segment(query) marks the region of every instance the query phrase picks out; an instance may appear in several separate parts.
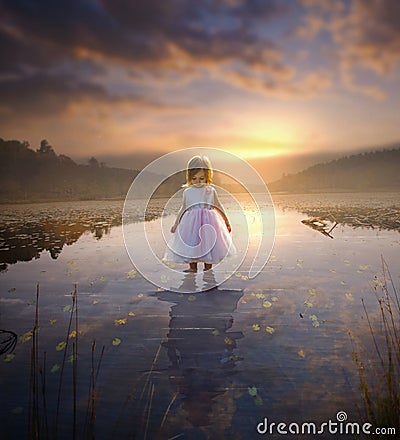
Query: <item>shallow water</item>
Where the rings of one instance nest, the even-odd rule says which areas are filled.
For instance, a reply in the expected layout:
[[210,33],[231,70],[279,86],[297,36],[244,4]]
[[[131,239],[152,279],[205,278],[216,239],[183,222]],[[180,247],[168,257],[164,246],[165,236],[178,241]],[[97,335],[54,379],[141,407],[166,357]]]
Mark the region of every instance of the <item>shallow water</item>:
[[[27,333],[32,330],[35,314],[36,282],[40,284],[39,311],[39,363],[43,365],[46,351],[46,400],[49,431],[54,431],[55,412],[64,353],[66,357],[61,390],[59,438],[71,438],[73,395],[72,379],[74,362],[70,357],[76,337],[70,332],[67,349],[56,350],[65,339],[70,316],[71,294],[77,282],[79,316],[76,413],[80,436],[85,424],[90,376],[92,341],[96,341],[93,361],[99,362],[101,347],[105,347],[97,383],[95,433],[97,438],[231,438],[240,439],[257,438],[256,426],[265,417],[274,422],[323,422],[336,419],[337,411],[346,411],[349,421],[362,421],[357,406],[361,404],[348,329],[369,349],[370,342],[361,302],[363,297],[374,323],[377,317],[377,308],[372,286],[381,273],[381,254],[387,262],[395,282],[399,286],[399,231],[339,226],[334,229],[331,239],[301,223],[307,216],[301,212],[310,205],[343,203],[347,206],[394,206],[399,198],[393,195],[356,196],[275,196],[277,235],[271,257],[260,275],[249,281],[247,262],[216,290],[189,295],[163,291],[152,285],[133,269],[124,247],[120,216],[122,202],[67,203],[5,207],[2,212],[0,252],[3,271],[0,275],[0,328],[13,331],[21,337],[12,356],[0,358],[1,408],[1,428],[6,438],[22,438],[29,429],[29,388],[31,339]],[[158,218],[156,209],[147,231],[158,231],[162,221],[172,221],[172,217]],[[195,276],[181,276],[186,283],[207,283],[202,271]],[[131,228],[141,228],[141,222],[133,222]]]

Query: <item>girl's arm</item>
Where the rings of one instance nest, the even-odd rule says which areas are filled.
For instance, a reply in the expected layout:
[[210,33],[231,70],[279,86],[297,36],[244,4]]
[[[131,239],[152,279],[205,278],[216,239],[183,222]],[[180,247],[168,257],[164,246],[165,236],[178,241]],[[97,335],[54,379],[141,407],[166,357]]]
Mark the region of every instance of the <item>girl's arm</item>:
[[223,218],[225,222],[227,228],[230,233],[231,231],[231,226],[227,216],[223,207],[219,200],[218,195],[214,187],[214,206],[219,212]]
[[171,233],[175,233],[182,216],[184,213],[186,209],[186,201],[185,192],[183,192],[183,200],[182,205],[178,213],[175,221],[172,227],[171,228]]

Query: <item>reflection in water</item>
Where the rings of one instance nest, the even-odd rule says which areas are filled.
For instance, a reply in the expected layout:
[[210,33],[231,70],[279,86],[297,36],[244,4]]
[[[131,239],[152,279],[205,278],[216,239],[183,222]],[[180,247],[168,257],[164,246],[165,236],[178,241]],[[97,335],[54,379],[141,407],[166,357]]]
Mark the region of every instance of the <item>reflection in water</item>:
[[101,239],[104,234],[108,234],[113,226],[121,225],[122,218],[121,213],[122,206],[121,202],[109,202],[105,203],[93,202],[76,202],[72,203],[51,203],[43,205],[15,205],[3,206],[0,218],[0,271],[6,271],[8,264],[14,264],[20,261],[29,261],[40,258],[42,251],[48,251],[52,259],[57,259],[64,246],[73,245],[84,233],[91,233],[96,239]]
[[[121,226],[123,201],[109,201],[62,202],[31,205],[2,205],[0,216],[0,272],[6,270],[8,264],[14,264],[21,260],[25,262],[40,258],[42,251],[48,251],[53,259],[57,259],[64,247],[73,244],[85,233],[91,233],[98,239],[109,232],[113,226]],[[338,224],[358,228],[400,231],[400,209],[398,205],[398,193],[360,194],[347,194],[303,195],[274,196],[274,204],[283,210],[287,209],[305,213],[310,217],[303,222],[313,228],[321,226],[320,232],[331,234],[331,226]],[[148,206],[141,200],[137,200],[127,213],[124,221],[131,223],[141,221],[144,211],[146,220],[157,219],[162,213],[167,214],[174,210],[172,205],[164,213],[165,199],[152,199]],[[240,198],[245,210],[251,210],[251,205],[242,193]],[[322,225],[314,222],[315,218],[321,221]],[[229,203],[225,206],[229,210]],[[330,226],[325,222],[331,222]]]
[[23,224],[10,229],[3,229],[0,233],[0,270],[5,272],[8,264],[14,264],[20,261],[29,261],[40,257],[41,252],[46,251],[50,253],[52,259],[57,259],[61,252],[64,246],[73,244],[86,232],[90,232],[99,240],[103,235],[109,233],[111,226],[105,223],[96,222],[95,224],[67,224],[53,221],[55,222]]
[[206,291],[214,288],[218,283],[215,277],[214,270],[210,270],[197,273],[186,272],[188,273],[182,273],[182,281],[181,285],[177,287],[177,291],[182,291],[182,293],[197,291]]
[[190,436],[185,438],[207,438],[205,428],[211,424],[211,418],[215,413],[216,400],[220,396],[224,395],[230,387],[236,364],[240,359],[235,352],[237,347],[236,340],[243,338],[243,332],[229,332],[233,324],[232,314],[236,309],[238,301],[244,295],[241,291],[212,289],[206,292],[193,295],[186,295],[169,292],[160,292],[158,296],[160,300],[176,304],[171,307],[169,329],[167,340],[162,346],[166,348],[169,360],[169,381],[177,396],[171,411],[173,415],[173,422],[169,423],[167,418],[163,427],[163,438],[168,438],[178,433],[171,431],[179,426],[181,433]]

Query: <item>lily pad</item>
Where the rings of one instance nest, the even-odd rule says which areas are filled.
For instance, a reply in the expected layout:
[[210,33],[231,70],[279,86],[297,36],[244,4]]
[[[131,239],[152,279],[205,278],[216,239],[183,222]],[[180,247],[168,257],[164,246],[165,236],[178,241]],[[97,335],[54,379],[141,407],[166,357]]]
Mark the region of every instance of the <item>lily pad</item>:
[[60,342],[60,343],[56,345],[56,350],[59,351],[63,351],[61,350],[65,349],[66,345],[66,343],[67,342],[64,341]]
[[133,269],[127,273],[127,278],[130,279],[135,278],[137,274],[137,271],[134,269]]
[[32,338],[33,334],[33,331],[29,331],[24,334],[20,336],[19,341],[22,343],[24,343],[28,341]]
[[15,355],[16,354],[10,353],[8,354],[4,357],[3,361],[9,363],[7,362],[11,362],[14,359]]
[[51,369],[50,372],[54,374],[56,372],[61,368],[59,364],[54,364]]
[[254,386],[250,387],[248,387],[248,394],[253,397],[255,397],[257,394],[257,388]]

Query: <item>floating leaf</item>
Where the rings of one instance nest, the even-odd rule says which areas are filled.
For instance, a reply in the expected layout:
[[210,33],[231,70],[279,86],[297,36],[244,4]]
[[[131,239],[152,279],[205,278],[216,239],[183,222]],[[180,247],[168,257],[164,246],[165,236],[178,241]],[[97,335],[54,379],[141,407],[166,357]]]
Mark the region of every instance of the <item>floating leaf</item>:
[[77,355],[75,354],[71,354],[68,360],[69,363],[71,363],[77,360]]
[[245,276],[241,276],[241,279],[245,281],[248,280],[248,276],[244,275]]
[[73,330],[69,335],[68,337],[71,339],[71,338],[75,338],[77,335],[77,334],[76,330]]
[[243,299],[239,302],[242,304],[247,304],[247,301]]
[[305,353],[302,349],[297,352],[297,353],[301,358],[305,358]]
[[267,300],[263,302],[263,307],[268,308],[270,308],[272,305],[273,304],[269,301]]
[[309,316],[312,322],[312,325],[315,327],[319,327],[320,324],[316,315],[311,315]]
[[254,401],[257,406],[261,406],[263,403],[263,402],[262,398],[258,395],[256,395]]
[[57,322],[57,319],[50,319],[49,322],[52,326],[53,325]]
[[304,305],[305,305],[310,308],[313,307],[313,303],[312,303],[308,300],[307,299],[304,303]]
[[61,351],[66,347],[66,343],[67,342],[64,341],[60,342],[58,345],[57,343],[56,349],[57,351]]
[[[138,297],[141,298],[145,295],[142,293],[138,293]],[[161,288],[161,290],[162,290],[162,289]]]
[[240,272],[235,272],[234,276],[235,275],[237,277],[241,277],[242,276]]
[[50,371],[54,374],[56,372],[60,369],[60,365],[58,364],[54,364]]
[[352,301],[354,300],[354,298],[351,292],[347,292],[346,294],[345,292],[345,296],[347,300]]
[[6,363],[10,362],[14,359],[15,355],[16,354],[10,353],[6,355],[3,360],[5,361],[3,362],[8,362]]
[[127,273],[127,278],[130,279],[135,278],[137,274],[137,271],[134,269],[133,269]]
[[19,341],[22,343],[24,343],[28,341],[32,338],[33,334],[33,331],[29,331],[27,332],[21,336],[20,335]]
[[258,293],[254,296],[257,296],[255,297],[259,299],[263,299],[267,296],[266,295],[262,293]]
[[188,297],[188,301],[195,301],[196,300],[196,296],[195,295],[191,295]]
[[127,318],[122,318],[124,319],[118,319],[114,320],[114,325],[117,326],[121,325],[125,325],[127,321]]
[[104,282],[105,281],[105,277],[103,276],[100,277],[100,282]]
[[218,329],[214,329],[212,332],[212,333],[214,336],[218,336],[220,333]]
[[112,345],[115,346],[119,346],[121,343],[121,339],[119,338],[114,338],[112,342]]
[[277,302],[279,300],[278,297],[274,296],[271,298],[272,303],[273,302]]
[[316,295],[316,290],[314,289],[309,289],[308,294],[313,296]]
[[267,326],[266,328],[266,332],[267,332],[272,335],[273,334],[275,333],[275,329],[273,327]]
[[72,306],[70,305],[66,305],[65,307],[64,305],[63,312],[70,312],[72,310]]
[[162,274],[160,278],[160,281],[163,283],[169,283],[167,282],[171,279],[170,278],[168,275],[164,274]]
[[93,300],[92,304],[95,305],[99,303],[99,301],[97,300]]
[[260,325],[258,324],[253,324],[252,327],[254,331],[259,331],[260,329]]
[[331,274],[332,273],[336,273],[336,270],[334,269],[330,269]]
[[135,316],[135,313],[132,311],[131,310],[128,314],[128,316],[132,316],[131,317]]
[[253,397],[257,396],[257,388],[254,386],[250,387],[248,387],[248,394]]
[[224,340],[226,344],[230,345],[234,343],[234,342],[230,337],[226,337]]

